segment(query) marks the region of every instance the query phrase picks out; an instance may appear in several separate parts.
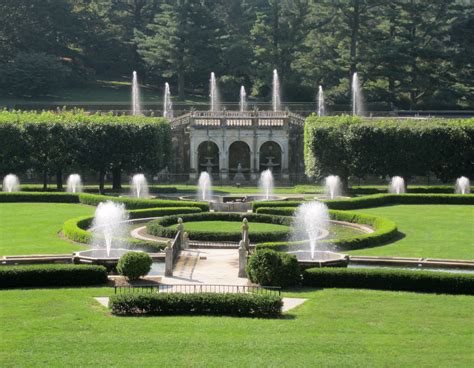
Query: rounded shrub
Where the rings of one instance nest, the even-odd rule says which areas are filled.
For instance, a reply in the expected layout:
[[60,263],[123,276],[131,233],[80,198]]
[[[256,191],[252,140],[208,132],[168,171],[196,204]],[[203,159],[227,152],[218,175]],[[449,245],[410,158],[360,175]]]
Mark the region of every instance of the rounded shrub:
[[246,270],[249,278],[252,282],[267,286],[293,286],[299,284],[301,281],[301,271],[297,259],[292,255],[275,251],[270,249],[261,249],[254,252],[249,259]]
[[152,263],[152,259],[147,253],[143,252],[126,252],[120,259],[117,265],[117,271],[122,275],[126,277],[130,280],[136,280],[145,275],[150,271]]

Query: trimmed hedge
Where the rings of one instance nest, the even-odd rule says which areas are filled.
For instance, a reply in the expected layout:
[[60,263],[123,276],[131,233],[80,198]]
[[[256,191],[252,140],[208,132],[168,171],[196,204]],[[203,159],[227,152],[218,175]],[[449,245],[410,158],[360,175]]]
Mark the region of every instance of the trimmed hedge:
[[79,195],[77,194],[61,192],[15,192],[11,193],[7,192],[0,192],[0,203],[23,202],[39,202],[62,203],[79,203]]
[[[94,216],[83,216],[68,220],[63,224],[62,233],[69,239],[81,243],[90,243],[92,239],[92,233],[86,230],[91,226]],[[129,215],[130,219],[137,219],[141,218],[162,216],[174,214],[198,213],[202,210],[196,207],[180,207],[178,208],[175,207],[171,208],[153,208],[129,211]],[[143,247],[144,250],[159,251],[163,249],[167,245],[163,244],[156,244],[152,242],[145,242],[137,240],[133,240],[131,243],[134,248],[138,248]]]
[[326,288],[358,288],[384,290],[399,291],[410,291],[453,294],[465,294],[474,295],[474,275],[470,274],[454,274],[443,272],[384,269],[318,268],[311,268],[303,272],[303,284],[306,286]]
[[144,276],[149,273],[153,262],[151,258],[148,253],[142,252],[135,252],[131,251],[124,254],[119,260],[116,268],[118,273],[126,277],[130,280],[138,280],[142,276]]
[[246,272],[250,280],[254,283],[271,286],[280,286],[284,287],[297,285],[301,283],[301,272],[298,261],[294,255],[278,252],[268,249],[264,249],[253,252],[248,261],[246,268]]
[[[387,242],[397,237],[398,231],[396,223],[388,219],[382,217],[357,213],[346,211],[329,210],[330,219],[335,220],[366,225],[373,228],[375,232],[362,234],[343,239],[325,240],[320,241],[320,243],[332,244],[337,251],[344,251],[378,246]],[[279,251],[283,251],[291,247],[304,246],[308,244],[305,240],[298,242],[269,242],[261,243],[256,245],[256,249],[271,249]],[[285,216],[292,216],[296,208],[294,207],[273,207],[267,208],[262,207],[257,210],[257,213],[261,213]]]
[[126,209],[132,210],[136,209],[178,207],[197,207],[204,211],[209,211],[209,204],[206,202],[188,201],[172,200],[150,199],[142,199],[126,197],[119,197],[99,195],[97,194],[81,193],[79,197],[80,202],[84,204],[96,206],[101,202],[108,200],[115,202],[124,203]]
[[180,293],[140,293],[136,294],[123,294],[111,296],[109,300],[109,307],[113,314],[122,316],[139,315],[152,315],[156,316],[165,315],[206,315],[229,316],[271,318],[280,316],[283,303],[281,297],[275,295],[259,294],[245,294],[227,293],[223,294],[211,293],[192,293],[188,294]]
[[[398,195],[394,194],[375,194],[375,195],[356,197],[348,199],[326,200],[322,200],[330,209],[341,210],[359,209],[399,204],[440,204],[463,205],[474,205],[474,194],[458,195],[460,194],[402,194]],[[261,201],[252,203],[252,210],[258,213],[258,209],[262,207],[296,207],[305,201]]]
[[84,286],[105,284],[107,281],[107,272],[104,266],[88,265],[52,264],[46,265],[5,266],[0,266],[0,288],[46,287],[73,286]]
[[[415,185],[409,185],[406,189],[409,194],[413,193],[424,194],[454,194],[454,185]],[[386,194],[388,187],[388,183],[387,185],[373,186],[353,186],[348,189],[348,192],[351,194],[366,195],[375,194]],[[474,192],[474,186],[471,186],[471,192]]]
[[[224,213],[201,213],[196,214],[173,216],[168,216],[152,221],[147,224],[147,233],[157,236],[171,238],[176,235],[176,229],[170,228],[171,225],[175,225],[180,217],[183,219],[185,232],[187,231],[190,239],[208,241],[232,241],[237,242],[242,239],[241,231],[224,233],[219,231],[219,233],[208,231],[191,231],[186,230],[186,222],[211,221],[227,221],[242,222],[244,218],[248,219],[250,228],[252,222],[267,223],[290,226],[291,224],[291,218],[277,216],[256,214]],[[250,236],[252,242],[267,241],[276,241],[288,238],[290,229],[287,231],[279,231],[252,233]]]

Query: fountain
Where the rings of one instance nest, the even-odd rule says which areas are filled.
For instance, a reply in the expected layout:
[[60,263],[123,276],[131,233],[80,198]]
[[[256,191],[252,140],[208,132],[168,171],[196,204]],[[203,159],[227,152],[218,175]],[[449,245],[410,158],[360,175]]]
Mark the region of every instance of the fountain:
[[244,112],[247,111],[247,103],[246,99],[247,95],[244,86],[241,86],[240,91],[240,97],[239,108],[240,112]]
[[342,183],[339,176],[331,175],[327,177],[326,176],[324,185],[325,187],[325,195],[329,197],[330,199],[334,199],[336,197],[341,196],[342,192]]
[[133,197],[140,198],[146,198],[149,196],[149,192],[147,180],[143,174],[136,174],[132,177],[131,184],[131,194]]
[[173,111],[173,107],[171,99],[170,88],[168,83],[166,81],[165,86],[164,98],[163,107],[163,117],[170,119],[174,117]]
[[220,104],[218,91],[216,79],[215,74],[214,72],[211,73],[210,86],[210,104],[211,102],[210,111],[211,111],[215,112],[220,111]]
[[363,116],[364,109],[363,108],[363,100],[362,91],[360,85],[360,84],[357,73],[354,73],[352,79],[352,115],[355,116]]
[[267,200],[271,199],[271,198],[273,194],[274,183],[272,171],[269,169],[265,169],[267,170],[262,171],[259,181],[259,186],[264,195],[266,201]]
[[301,267],[305,268],[312,267],[323,267],[328,266],[347,267],[349,260],[349,256],[331,251],[320,240],[329,236],[330,221],[328,207],[322,202],[312,201],[314,202],[307,202],[302,204],[296,209],[292,225],[292,241],[309,241],[309,251],[305,242],[301,248],[297,245],[292,246],[291,249],[298,249],[287,252],[295,255]]
[[272,101],[273,111],[281,111],[281,97],[280,84],[277,70],[275,68],[273,71],[273,82],[272,97]]
[[78,193],[82,192],[83,188],[82,186],[82,182],[81,178],[79,174],[70,174],[67,180],[67,192],[74,193]]
[[399,176],[395,176],[391,178],[391,179],[389,187],[389,193],[398,194],[406,193],[405,192],[405,182],[403,178]]
[[140,97],[139,90],[137,75],[136,71],[133,71],[132,88],[132,115],[141,115]]
[[299,206],[296,211],[294,217],[292,228],[298,240],[307,239],[309,240],[310,248],[310,256],[311,260],[314,260],[317,247],[317,241],[328,235],[329,227],[329,214],[328,207],[323,203],[315,201],[312,202],[304,203]]
[[4,177],[3,182],[3,192],[18,192],[20,189],[20,184],[18,176],[17,176],[13,174],[9,174]]
[[460,194],[469,194],[470,192],[470,182],[468,178],[463,176],[461,177],[460,177],[456,180],[455,189],[455,193]]
[[321,85],[319,85],[318,92],[318,108],[317,113],[319,117],[325,116],[325,106],[323,89]]
[[[97,207],[92,225],[92,230],[94,235],[93,240],[93,246],[105,247],[107,257],[110,257],[112,248],[117,250],[119,244],[123,243],[123,239],[128,235],[127,226],[125,223],[128,218],[124,204],[110,201],[101,202]],[[104,253],[99,250],[97,253]],[[97,249],[92,249],[93,251]]]
[[202,171],[199,178],[198,185],[199,186],[198,193],[198,198],[204,201],[210,201],[212,198],[212,183],[211,178],[208,172],[206,171]]

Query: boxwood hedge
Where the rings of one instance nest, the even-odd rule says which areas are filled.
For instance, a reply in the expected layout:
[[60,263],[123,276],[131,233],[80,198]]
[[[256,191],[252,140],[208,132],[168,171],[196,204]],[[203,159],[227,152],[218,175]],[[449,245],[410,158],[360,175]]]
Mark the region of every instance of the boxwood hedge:
[[181,293],[135,293],[133,294],[122,294],[110,296],[109,307],[113,314],[122,316],[139,315],[152,315],[156,316],[165,315],[206,315],[252,317],[269,318],[281,316],[282,300],[280,296],[263,294],[226,293],[222,294],[218,293],[191,293],[187,294]]
[[[371,233],[362,234],[347,238],[341,239],[336,239],[322,240],[321,242],[332,244],[336,250],[343,251],[373,247],[383,244],[397,237],[398,231],[396,223],[383,217],[362,214],[346,211],[329,210],[330,219],[334,220],[367,225],[375,230]],[[307,242],[304,241],[300,242],[268,242],[257,244],[255,248],[260,249],[286,250],[290,247],[295,247],[307,245]],[[266,208],[262,207],[257,210],[258,214],[263,213],[284,216],[292,216],[296,207],[274,207]]]
[[0,288],[46,287],[61,286],[80,286],[99,285],[107,282],[107,273],[105,267],[101,266],[89,265],[52,264],[46,265],[3,266],[0,267]]
[[0,202],[42,202],[65,203],[79,203],[79,195],[77,194],[61,192],[15,192],[11,193],[7,192],[0,192]]
[[303,271],[303,284],[306,286],[326,288],[358,288],[399,291],[410,291],[453,294],[474,294],[474,275],[470,274],[466,274],[426,271],[414,271],[398,269],[381,269],[359,268],[355,269],[347,268],[312,268]]
[[[244,218],[248,219],[250,228],[252,222],[268,223],[291,226],[291,218],[279,216],[256,214],[224,213],[200,213],[198,214],[191,214],[175,216],[168,216],[152,221],[147,224],[147,232],[156,236],[172,238],[176,235],[176,230],[168,226],[176,224],[180,216],[183,220],[185,229],[188,233],[190,239],[208,241],[232,241],[237,242],[242,239],[241,231],[233,232],[191,231],[186,230],[186,222],[209,221],[229,221],[242,222]],[[277,241],[287,239],[289,234],[290,229],[287,231],[279,231],[252,233],[250,237],[252,242],[267,241]]]
[[[403,194],[399,195],[393,194],[375,194],[375,195],[356,197],[347,199],[325,200],[321,200],[331,209],[342,210],[359,209],[399,204],[440,204],[463,205],[470,205],[474,204],[474,194],[465,195],[447,194]],[[252,209],[257,212],[260,207],[297,207],[304,201],[261,201],[252,203]]]
[[[82,216],[80,217],[74,218],[67,221],[63,224],[62,233],[69,239],[81,243],[90,243],[92,239],[92,233],[86,230],[92,225],[93,216]],[[132,219],[163,216],[174,214],[198,213],[202,210],[196,207],[171,207],[169,208],[153,208],[129,211],[129,217]],[[164,248],[164,244],[158,244],[151,242],[145,242],[131,239],[130,242],[133,247],[137,247],[147,249],[151,248],[152,251],[160,250]]]

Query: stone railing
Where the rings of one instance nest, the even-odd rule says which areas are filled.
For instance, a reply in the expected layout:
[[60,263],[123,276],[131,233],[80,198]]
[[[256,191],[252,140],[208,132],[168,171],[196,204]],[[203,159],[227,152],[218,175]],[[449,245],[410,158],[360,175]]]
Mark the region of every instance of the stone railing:
[[173,270],[177,260],[181,251],[182,250],[187,248],[188,238],[187,234],[184,230],[183,220],[180,218],[178,218],[177,233],[173,241],[168,240],[167,245],[165,249],[165,276],[169,277],[173,277]]

